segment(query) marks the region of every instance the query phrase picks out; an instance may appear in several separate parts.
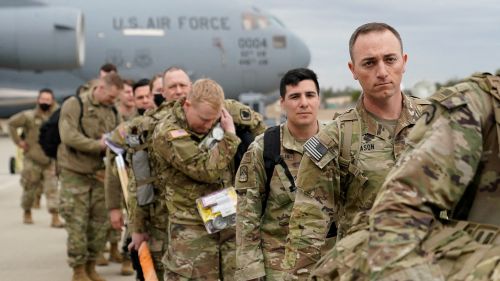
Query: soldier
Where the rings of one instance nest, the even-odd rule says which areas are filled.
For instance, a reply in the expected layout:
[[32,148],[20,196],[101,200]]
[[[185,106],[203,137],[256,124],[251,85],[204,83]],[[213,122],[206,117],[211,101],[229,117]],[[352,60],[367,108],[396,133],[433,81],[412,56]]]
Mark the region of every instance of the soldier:
[[133,88],[134,82],[131,80],[124,80],[124,88],[121,92],[116,106],[119,113],[120,113],[121,117],[123,121],[129,120],[135,116],[136,116],[137,110],[136,112],[135,101],[133,92]]
[[[118,97],[115,105],[122,121],[126,121],[131,119],[137,115],[133,90],[134,82],[131,80],[123,80],[123,89]],[[121,227],[119,228],[115,228],[110,225],[107,231],[107,240],[110,244],[109,253],[109,261],[111,262],[122,263],[124,260],[119,250],[118,243],[120,242],[122,235]],[[108,259],[105,258],[102,252],[98,257],[96,261],[96,265],[100,266],[104,266],[109,264]],[[106,164],[106,168],[109,166]]]
[[117,74],[118,72],[117,68],[114,64],[110,63],[105,63],[100,67],[99,74],[99,78],[101,78],[111,73],[113,73]]
[[[21,174],[21,183],[23,190],[21,206],[24,210],[23,221],[26,224],[33,224],[31,209],[36,196],[36,190],[42,186],[47,200],[47,207],[52,216],[51,227],[59,228],[64,226],[59,219],[58,204],[58,189],[57,178],[55,172],[55,162],[44,153],[38,141],[39,137],[40,128],[43,122],[47,121],[50,116],[58,107],[51,89],[41,89],[38,95],[36,108],[20,112],[9,118],[8,123],[10,135],[15,144],[24,151],[23,170]],[[18,133],[18,129],[22,129],[23,139]]]
[[[123,208],[124,197],[118,175],[117,168],[114,162],[115,155],[111,153],[110,149],[107,149],[106,156],[106,176],[105,181],[106,201],[106,205],[109,211],[111,226],[117,230],[121,230],[124,225]],[[130,120],[119,125],[110,136],[109,140],[114,144],[126,149],[126,135],[130,135],[130,130],[133,124],[138,124],[143,120],[143,116],[147,109],[154,109],[155,105],[153,101],[153,97],[149,89],[150,80],[146,79],[142,79],[133,85],[133,89],[134,105],[137,110],[138,115]],[[126,230],[126,242],[124,242],[121,275],[131,275],[133,272],[129,253],[128,255],[128,245],[131,241],[131,236],[129,230],[130,224],[128,224]],[[133,181],[133,175],[129,172],[129,183]]]
[[[434,103],[422,116],[408,137],[408,142],[412,144],[389,174],[369,214],[370,227],[359,231],[341,241],[315,272],[317,276],[329,280],[419,280],[498,280],[500,253],[500,241],[497,234],[500,230],[500,218],[494,214],[498,213],[498,204],[500,172],[500,110],[500,77],[485,73],[475,75],[456,85],[443,88],[429,98]],[[448,213],[452,220],[447,220]]]
[[[263,277],[267,280],[283,280],[281,264],[284,256],[284,250],[285,240],[288,233],[288,222],[295,195],[295,179],[303,152],[303,146],[304,142],[318,132],[320,125],[317,119],[317,115],[320,103],[318,81],[315,73],[308,69],[301,68],[288,71],[283,77],[280,84],[281,106],[287,117],[287,121],[281,125],[268,129],[266,133],[257,137],[244,156],[237,174],[235,183],[238,195],[238,201],[236,231],[236,244],[237,280],[248,280]],[[272,152],[276,152],[275,156],[268,157]],[[280,161],[275,161],[276,155],[280,157]]]
[[324,244],[328,237],[334,236],[335,226],[338,230],[337,241],[344,237],[351,226],[366,223],[366,218],[354,217],[358,211],[370,209],[380,186],[406,145],[405,137],[422,112],[425,101],[403,95],[400,86],[408,55],[403,52],[400,35],[394,28],[384,23],[369,23],[358,27],[351,37],[349,45],[351,61],[347,64],[355,79],[359,81],[363,92],[355,108],[343,113],[304,145],[305,154],[301,162],[297,178],[297,193],[291,214],[284,262],[290,273],[301,278],[307,278],[313,265],[320,259],[322,250],[330,246]]
[[[164,271],[163,270],[162,258],[167,249],[167,238],[168,212],[166,206],[164,191],[164,184],[161,180],[161,178],[157,178],[153,185],[154,189],[154,201],[147,204],[138,204],[137,196],[136,192],[131,192],[129,199],[129,211],[132,236],[132,246],[137,250],[143,241],[147,240],[152,256],[157,276],[161,280],[163,280]],[[163,81],[162,96],[167,98],[161,100],[160,107],[153,111],[147,113],[145,117],[137,120],[129,128],[135,127],[142,131],[147,131],[147,137],[144,137],[144,143],[151,144],[151,135],[158,121],[163,119],[165,115],[170,113],[169,109],[171,106],[166,104],[175,102],[175,100],[186,96],[191,89],[191,81],[189,77],[183,69],[175,67],[169,67],[159,79],[155,76],[150,84],[150,91],[159,91],[158,81]],[[152,174],[156,175],[165,169],[165,164],[163,160],[153,152],[149,145],[147,148]],[[159,98],[155,98],[155,104],[159,103]],[[171,85],[183,85],[178,88]]]
[[61,190],[61,213],[66,221],[66,229],[68,233],[68,252],[69,264],[73,269],[73,280],[84,281],[92,280],[97,281],[105,280],[95,272],[95,261],[97,256],[103,249],[106,239],[106,230],[109,225],[104,198],[104,164],[103,159],[105,148],[105,134],[112,131],[120,122],[120,118],[113,106],[115,99],[123,88],[123,82],[117,74],[111,73],[99,79],[96,86],[81,94],[81,99],[73,97],[65,101],[62,107],[59,123],[61,138],[61,144],[58,150],[58,164],[60,168]]
[[[159,106],[165,101],[171,101],[179,99],[186,96],[186,95],[191,89],[191,81],[189,77],[186,72],[182,69],[176,66],[172,66],[165,70],[162,77],[155,76],[151,82],[151,89],[154,96],[155,105]],[[162,87],[159,87],[159,81],[163,81]]]
[[[195,200],[203,196],[226,187],[233,186],[234,168],[232,164],[240,140],[236,135],[236,128],[231,114],[224,107],[224,94],[222,88],[212,80],[202,79],[195,83],[188,96],[173,103],[167,103],[170,107],[163,121],[156,126],[153,137],[153,149],[165,162],[167,166],[161,175],[165,182],[165,195],[169,217],[168,239],[169,243],[167,252],[163,259],[165,267],[164,280],[182,280],[199,279],[214,280],[219,279],[232,280],[234,275],[234,229],[227,229],[214,234],[208,234],[197,211]],[[209,151],[199,147],[200,143],[219,119],[224,133],[221,140]],[[237,112],[238,116],[252,128],[256,120],[247,107]]]
[[155,104],[157,106],[161,105],[161,104],[165,99],[163,95],[164,91],[163,90],[163,73],[158,74],[154,75],[150,81],[150,92],[152,93]]
[[101,66],[99,70],[99,74],[97,78],[88,81],[84,84],[79,86],[79,87],[76,92],[79,95],[85,92],[87,92],[97,85],[99,79],[111,73],[119,74],[118,73],[117,67],[113,64],[109,63],[106,63]]

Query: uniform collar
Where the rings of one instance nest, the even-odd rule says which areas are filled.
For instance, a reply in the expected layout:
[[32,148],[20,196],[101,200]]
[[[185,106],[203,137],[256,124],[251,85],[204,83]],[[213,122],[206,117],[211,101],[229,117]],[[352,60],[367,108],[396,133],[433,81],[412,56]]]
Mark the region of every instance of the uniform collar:
[[[363,103],[363,94],[359,99],[356,106],[356,110],[358,113],[363,125],[363,134],[367,133],[384,139],[388,139],[393,138],[388,133],[368,112],[365,107]],[[417,109],[417,103],[412,99],[405,94],[401,93],[402,97],[402,109],[401,114],[398,120],[395,131],[395,135],[399,134],[401,130],[415,123],[418,119],[419,113]]]
[[418,108],[418,104],[415,99],[412,98],[406,95],[403,95],[403,109],[402,111],[396,127],[395,132],[396,135],[403,129],[409,126],[409,125],[413,125],[416,123],[420,116],[420,111]]
[[[301,154],[303,154],[303,146],[305,142],[305,141],[301,142],[295,139],[291,134],[288,128],[287,123],[288,122],[286,122],[281,125],[282,137],[282,146],[286,149],[295,151]],[[325,126],[322,123],[317,121],[320,129]]]

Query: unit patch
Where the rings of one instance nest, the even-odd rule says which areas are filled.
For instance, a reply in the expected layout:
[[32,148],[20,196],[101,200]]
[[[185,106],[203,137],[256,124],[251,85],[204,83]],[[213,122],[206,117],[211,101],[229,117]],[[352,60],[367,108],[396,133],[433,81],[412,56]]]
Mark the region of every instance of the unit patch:
[[239,169],[239,182],[247,182],[248,180],[248,167],[245,165],[241,165]]

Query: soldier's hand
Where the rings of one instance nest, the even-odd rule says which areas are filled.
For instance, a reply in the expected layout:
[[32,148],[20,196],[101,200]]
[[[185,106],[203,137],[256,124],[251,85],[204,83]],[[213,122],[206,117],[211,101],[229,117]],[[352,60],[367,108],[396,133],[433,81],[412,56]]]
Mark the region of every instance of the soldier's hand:
[[139,233],[133,232],[132,235],[132,241],[128,246],[129,250],[135,249],[137,252],[142,242],[147,241],[149,238],[147,234],[145,233]]
[[19,147],[25,152],[29,149],[29,145],[23,140],[21,140],[18,144]]
[[232,117],[230,113],[224,108],[222,108],[220,123],[225,132],[230,132],[234,134],[236,133],[234,122]]
[[106,137],[106,136],[104,133],[101,137],[100,141],[99,139],[101,151],[105,151],[107,146],[106,145],[105,141]]
[[113,209],[109,211],[109,215],[111,224],[114,229],[119,230],[124,226],[123,213],[121,209]]

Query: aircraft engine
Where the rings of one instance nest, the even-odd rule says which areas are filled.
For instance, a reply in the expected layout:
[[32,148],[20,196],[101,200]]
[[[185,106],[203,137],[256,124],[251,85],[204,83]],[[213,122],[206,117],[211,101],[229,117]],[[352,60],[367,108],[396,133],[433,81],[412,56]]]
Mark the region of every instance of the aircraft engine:
[[83,65],[85,48],[83,13],[77,9],[61,7],[29,6],[2,8],[0,12],[0,67],[21,70],[61,70],[78,68]]

